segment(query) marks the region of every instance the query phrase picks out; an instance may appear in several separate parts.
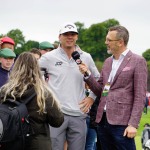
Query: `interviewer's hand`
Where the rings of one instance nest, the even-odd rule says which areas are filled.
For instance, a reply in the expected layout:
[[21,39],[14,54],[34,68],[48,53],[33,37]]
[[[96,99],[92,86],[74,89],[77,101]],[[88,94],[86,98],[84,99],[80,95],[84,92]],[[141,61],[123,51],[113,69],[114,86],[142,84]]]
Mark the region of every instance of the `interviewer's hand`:
[[85,113],[88,113],[91,107],[94,102],[94,101],[91,97],[87,97],[83,99],[79,104],[81,111]]
[[80,71],[83,75],[90,70],[88,68],[86,65],[87,64],[82,63],[80,64],[79,65],[79,69]]
[[124,134],[123,136],[127,136],[129,138],[134,138],[136,136],[137,130],[136,128],[130,125],[125,129]]

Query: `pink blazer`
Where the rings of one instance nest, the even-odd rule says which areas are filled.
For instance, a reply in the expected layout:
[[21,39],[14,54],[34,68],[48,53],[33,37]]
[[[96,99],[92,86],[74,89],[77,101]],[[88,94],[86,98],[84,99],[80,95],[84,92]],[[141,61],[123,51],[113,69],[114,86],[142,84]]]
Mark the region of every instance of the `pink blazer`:
[[[106,105],[106,113],[108,122],[113,125],[131,125],[137,128],[141,117],[144,106],[144,101],[146,96],[147,82],[147,67],[145,59],[142,57],[132,53],[130,50],[127,55],[125,57],[118,70],[110,87],[110,89],[108,95],[104,97],[102,96],[100,97],[100,101],[97,112],[96,121],[98,124],[101,120],[104,109],[105,103]],[[99,81],[97,82],[92,75],[87,79],[85,79],[85,82],[87,82],[93,92],[98,96],[100,96],[104,87],[108,80],[112,65],[112,57],[108,57],[104,63]]]

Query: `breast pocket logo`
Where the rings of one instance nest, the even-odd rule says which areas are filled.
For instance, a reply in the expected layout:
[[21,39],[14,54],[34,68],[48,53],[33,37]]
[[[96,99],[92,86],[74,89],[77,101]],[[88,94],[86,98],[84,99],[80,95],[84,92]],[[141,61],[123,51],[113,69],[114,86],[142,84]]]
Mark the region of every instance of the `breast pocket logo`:
[[59,61],[61,62],[56,62],[55,66],[59,66],[62,65],[63,62]]

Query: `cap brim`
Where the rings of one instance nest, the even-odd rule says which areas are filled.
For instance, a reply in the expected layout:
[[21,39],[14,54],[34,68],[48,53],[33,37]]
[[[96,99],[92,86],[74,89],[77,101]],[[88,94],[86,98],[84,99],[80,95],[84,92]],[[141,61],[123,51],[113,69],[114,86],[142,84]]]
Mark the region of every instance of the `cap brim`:
[[74,31],[66,31],[59,33],[62,34],[72,32],[78,34],[78,32]]

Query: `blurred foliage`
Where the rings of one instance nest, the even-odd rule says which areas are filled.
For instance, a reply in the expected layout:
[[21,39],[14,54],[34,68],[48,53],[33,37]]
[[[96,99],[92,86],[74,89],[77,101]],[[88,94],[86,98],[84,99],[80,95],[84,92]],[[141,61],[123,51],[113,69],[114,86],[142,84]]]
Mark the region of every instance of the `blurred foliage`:
[[145,51],[142,55],[146,60],[146,61],[150,61],[150,49],[149,49]]
[[[83,50],[91,54],[99,71],[101,70],[104,60],[109,56],[107,53],[107,48],[105,44],[105,40],[109,27],[116,25],[119,25],[119,21],[118,21],[114,19],[109,19],[105,21],[100,23],[94,24],[92,24],[89,28],[85,28],[84,23],[79,22],[75,22],[76,25],[79,33],[79,35],[77,43],[80,47]],[[15,42],[16,43],[15,48],[15,53],[18,54],[22,53],[24,51],[28,51],[33,48],[38,48],[39,46],[39,42],[37,41],[30,40],[26,41],[22,31],[18,29],[12,29],[12,30],[5,34],[3,34],[1,33],[0,37],[7,36],[11,37]],[[150,48],[143,53],[143,57],[146,59],[148,68],[148,89],[150,92]],[[58,44],[59,46],[59,41],[55,41],[54,44],[54,45],[57,49]]]
[[150,49],[147,49],[142,55],[146,60],[147,61],[148,75],[148,83],[147,81],[148,84],[147,86],[147,90],[150,91]]
[[22,31],[18,29],[16,29],[9,31],[7,34],[7,36],[11,38],[15,41],[16,45],[17,48],[18,46],[19,44],[21,48],[22,47],[23,47],[25,43],[25,37],[23,36],[23,32]]
[[39,42],[30,40],[26,42],[23,47],[25,47],[22,49],[25,49],[27,51],[31,50],[33,48],[37,48],[38,50],[39,46]]
[[0,35],[0,37],[7,36],[11,38],[15,41],[15,53],[18,54],[19,54],[25,51],[28,51],[32,48],[38,48],[39,46],[39,42],[30,40],[29,41],[25,41],[25,36],[24,36],[22,31],[18,29],[14,29],[10,31],[6,34],[4,34]]
[[148,79],[147,84],[148,82],[147,89],[149,92],[150,90],[150,60],[148,61],[147,62],[148,74]]
[[109,19],[101,23],[93,24],[88,28],[85,28],[83,23],[75,22],[77,23],[75,23],[78,29],[79,33],[79,37],[77,43],[81,48],[83,50],[90,53],[92,56],[94,60],[104,61],[109,55],[107,53],[105,42],[106,35],[109,28],[110,27],[115,25],[119,25],[119,22],[117,20],[113,19]]
[[103,64],[103,62],[99,61],[95,61],[95,64],[99,72],[101,72]]

